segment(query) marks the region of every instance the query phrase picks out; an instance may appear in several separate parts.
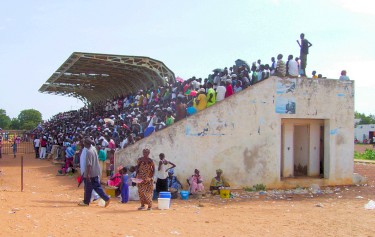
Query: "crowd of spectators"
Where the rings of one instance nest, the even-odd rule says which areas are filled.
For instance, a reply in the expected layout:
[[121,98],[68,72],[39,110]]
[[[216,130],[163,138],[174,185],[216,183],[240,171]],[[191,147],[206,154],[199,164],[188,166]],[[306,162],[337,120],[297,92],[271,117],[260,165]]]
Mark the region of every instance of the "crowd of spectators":
[[[135,93],[112,98],[72,111],[57,114],[34,130],[36,151],[36,158],[44,159],[49,156],[55,159],[69,160],[62,169],[63,173],[67,170],[74,170],[74,166],[79,164],[79,152],[81,147],[80,142],[84,136],[90,136],[95,142],[98,150],[104,149],[110,162],[104,169],[110,169],[113,173],[113,158],[115,149],[122,149],[153,133],[163,129],[184,118],[204,109],[273,75],[281,77],[297,77],[302,74],[300,67],[300,60],[289,54],[287,63],[283,61],[283,55],[279,54],[276,61],[272,56],[270,64],[262,64],[260,59],[250,65],[245,63],[221,69],[216,69],[205,79],[193,77],[186,80],[182,80],[170,85],[166,85],[139,91]],[[75,152],[74,157],[67,157],[67,147],[72,147]],[[41,143],[45,144],[45,148],[39,147]]]

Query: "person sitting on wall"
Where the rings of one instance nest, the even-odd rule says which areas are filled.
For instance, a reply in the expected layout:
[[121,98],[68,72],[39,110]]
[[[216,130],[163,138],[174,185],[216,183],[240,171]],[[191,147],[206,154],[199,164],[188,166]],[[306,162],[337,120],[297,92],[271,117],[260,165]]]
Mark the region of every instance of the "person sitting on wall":
[[216,176],[213,178],[212,178],[210,186],[210,191],[211,191],[213,195],[215,195],[219,194],[219,190],[224,187],[230,187],[229,183],[228,183],[222,175],[223,171],[221,169],[217,169],[216,172]]
[[200,172],[197,168],[196,170],[195,168],[194,173],[191,177],[187,179],[187,183],[189,184],[189,193],[192,194],[196,194],[203,193],[204,191],[203,179],[201,175],[200,176]]

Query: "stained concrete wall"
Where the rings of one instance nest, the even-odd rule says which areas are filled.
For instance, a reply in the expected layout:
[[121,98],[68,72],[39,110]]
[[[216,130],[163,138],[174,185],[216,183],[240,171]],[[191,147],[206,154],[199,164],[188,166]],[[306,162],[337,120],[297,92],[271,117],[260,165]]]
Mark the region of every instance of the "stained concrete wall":
[[[232,187],[239,188],[256,184],[264,184],[268,187],[283,187],[281,160],[286,159],[282,154],[282,145],[281,132],[282,120],[305,119],[324,121],[325,129],[325,179],[331,184],[346,184],[351,183],[353,170],[354,98],[354,82],[323,79],[283,79],[275,77],[271,77],[208,108],[144,139],[125,149],[116,152],[115,165],[135,165],[137,157],[141,157],[143,147],[151,148],[151,157],[157,162],[159,153],[164,152],[167,158],[177,165],[175,172],[184,185],[187,177],[193,174],[194,169],[198,168],[204,178],[204,186],[208,189],[211,178],[215,176],[215,170],[221,168]],[[284,160],[292,165],[293,161]]]

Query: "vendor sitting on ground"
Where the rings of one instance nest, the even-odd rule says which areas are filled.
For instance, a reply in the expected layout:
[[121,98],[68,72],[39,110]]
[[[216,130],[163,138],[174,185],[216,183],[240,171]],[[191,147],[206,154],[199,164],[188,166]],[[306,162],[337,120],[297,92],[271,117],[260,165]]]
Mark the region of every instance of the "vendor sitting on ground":
[[168,187],[169,191],[174,191],[178,190],[183,189],[183,187],[182,185],[176,176],[174,176],[174,169],[170,169],[168,172],[167,183],[168,181]]
[[212,178],[210,186],[210,191],[215,195],[219,194],[219,190],[224,187],[231,187],[222,175],[223,171],[221,169],[217,169],[216,172],[216,177]]
[[123,167],[121,166],[120,165],[117,169],[117,171],[114,175],[110,176],[108,182],[107,180],[107,185],[113,187],[118,187],[118,189],[121,183],[121,175],[120,171],[121,171]]
[[189,185],[189,190],[190,194],[197,194],[204,193],[204,188],[202,175],[201,177],[200,172],[197,168],[196,170],[195,168],[194,173],[187,181]]

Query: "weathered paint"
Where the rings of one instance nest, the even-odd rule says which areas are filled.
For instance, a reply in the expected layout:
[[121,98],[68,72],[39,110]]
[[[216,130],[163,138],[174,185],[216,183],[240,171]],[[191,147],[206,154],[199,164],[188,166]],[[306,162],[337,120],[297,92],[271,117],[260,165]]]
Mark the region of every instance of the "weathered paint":
[[[187,177],[193,174],[194,169],[198,168],[204,178],[204,185],[208,188],[211,178],[215,176],[215,170],[221,168],[232,187],[239,188],[261,183],[271,187],[278,187],[287,186],[289,181],[281,178],[282,173],[293,176],[293,162],[286,164],[290,168],[282,170],[282,158],[288,151],[282,147],[282,127],[283,122],[303,120],[320,121],[324,126],[324,161],[325,169],[323,183],[328,184],[346,184],[351,183],[353,170],[354,96],[354,81],[343,83],[337,80],[321,79],[308,79],[304,78],[292,79],[296,86],[286,93],[276,93],[281,84],[286,83],[285,79],[271,77],[208,108],[144,139],[127,148],[116,153],[115,166],[122,165],[134,165],[137,158],[141,156],[143,147],[147,146],[151,148],[151,157],[157,162],[159,153],[164,152],[167,158],[177,165],[175,173],[184,184]],[[276,97],[295,98],[296,108],[295,114],[280,114],[275,112],[275,101]],[[313,166],[307,173],[317,174],[316,161],[308,163]],[[308,145],[317,146],[313,138]],[[316,155],[311,148],[307,153]],[[293,153],[293,146],[289,152]],[[343,93],[345,96],[336,96]]]

